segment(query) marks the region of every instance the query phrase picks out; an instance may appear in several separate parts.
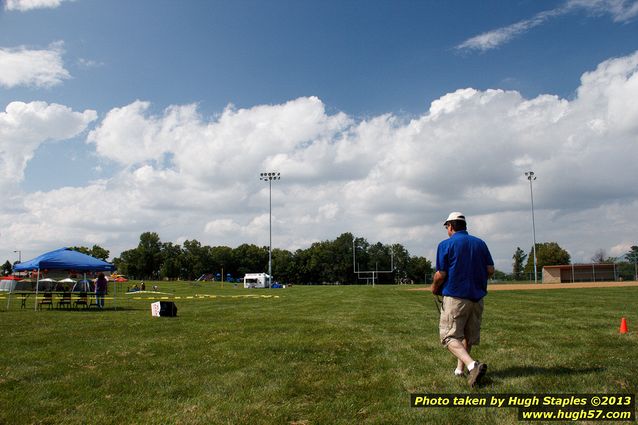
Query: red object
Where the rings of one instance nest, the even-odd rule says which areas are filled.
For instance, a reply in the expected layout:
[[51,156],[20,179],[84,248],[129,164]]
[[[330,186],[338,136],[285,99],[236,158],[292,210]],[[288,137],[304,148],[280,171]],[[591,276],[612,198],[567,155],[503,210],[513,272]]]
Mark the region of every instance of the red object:
[[626,318],[623,317],[621,320],[620,331],[621,334],[625,334],[628,333],[628,330]]
[[1,280],[14,280],[19,281],[23,279],[23,278],[18,277],[14,276],[2,276],[0,279]]

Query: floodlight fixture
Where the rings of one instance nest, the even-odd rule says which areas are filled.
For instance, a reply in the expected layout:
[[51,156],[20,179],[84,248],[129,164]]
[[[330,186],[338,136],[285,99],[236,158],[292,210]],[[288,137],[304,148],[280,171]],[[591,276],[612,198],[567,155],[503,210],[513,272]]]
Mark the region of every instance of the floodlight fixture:
[[266,181],[279,180],[280,180],[280,173],[278,172],[267,172],[263,173],[260,173],[260,180]]

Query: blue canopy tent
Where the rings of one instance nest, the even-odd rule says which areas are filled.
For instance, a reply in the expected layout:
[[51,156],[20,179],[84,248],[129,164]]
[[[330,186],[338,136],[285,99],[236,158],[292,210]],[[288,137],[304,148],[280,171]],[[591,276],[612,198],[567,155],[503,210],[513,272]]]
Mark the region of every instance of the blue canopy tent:
[[36,296],[35,300],[36,310],[40,275],[40,270],[70,270],[86,272],[89,271],[114,271],[116,267],[112,264],[104,261],[65,247],[45,253],[31,260],[20,263],[14,267],[14,271],[22,271],[37,270]]

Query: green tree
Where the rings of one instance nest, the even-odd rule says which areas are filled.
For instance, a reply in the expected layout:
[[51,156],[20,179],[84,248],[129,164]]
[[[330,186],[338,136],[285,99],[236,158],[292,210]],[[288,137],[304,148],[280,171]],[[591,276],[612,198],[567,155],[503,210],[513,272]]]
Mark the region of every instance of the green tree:
[[268,264],[268,247],[259,247],[253,244],[242,244],[233,250],[233,257],[234,261],[238,266],[237,270],[238,276],[242,277],[247,273],[260,273],[267,272]]
[[328,241],[314,242],[308,250],[309,254],[308,261],[306,265],[306,270],[310,278],[310,283],[335,282],[337,281],[331,250],[331,243]]
[[94,257],[102,260],[106,262],[109,257],[110,253],[109,250],[107,250],[98,245],[93,245],[92,249],[90,251],[90,255]]
[[333,276],[334,282],[346,283],[350,283],[356,280],[353,268],[352,251],[353,234],[349,232],[346,232],[337,237],[330,245],[330,254],[332,258],[333,269]]
[[[559,244],[555,242],[536,243],[537,265],[537,270],[540,274],[544,266],[557,265],[563,265],[570,264],[571,259],[569,253],[558,245]],[[533,274],[534,270],[533,255],[533,249],[530,249],[530,253],[528,255],[528,260],[524,270],[526,274]]]
[[524,263],[527,256],[521,248],[518,246],[513,256],[513,264],[512,275],[515,280],[520,280],[524,279]]
[[161,256],[160,277],[163,278],[174,279],[181,277],[183,258],[183,253],[180,245],[175,245],[170,242],[168,243],[162,243],[161,250]]
[[273,279],[282,283],[295,283],[294,276],[294,269],[295,265],[294,258],[294,254],[286,250],[274,248],[272,252],[272,267]]
[[110,254],[110,252],[98,245],[94,245],[90,250],[88,247],[80,246],[75,246],[70,248],[70,249],[102,260],[107,261]]
[[150,279],[159,278],[159,274],[161,263],[161,242],[158,234],[154,232],[146,232],[140,235],[140,241],[137,248],[137,267],[140,274],[139,278]]
[[[409,253],[401,244],[387,245],[378,242],[372,245],[363,238],[353,238],[352,233],[343,233],[334,240],[329,240],[313,243],[308,249],[299,249],[293,253],[282,249],[274,249],[272,253],[273,267],[273,278],[282,282],[303,284],[327,282],[360,283],[352,268],[355,261],[358,271],[388,271],[391,267],[391,252],[394,257],[394,270],[390,273],[378,274],[379,283],[393,283],[400,277],[419,282],[432,273],[432,266],[430,261],[423,257],[410,257]],[[141,235],[137,248],[124,251],[113,262],[119,272],[135,279],[180,278],[186,280],[196,279],[203,274],[224,272],[224,276],[229,273],[235,278],[241,278],[245,273],[268,272],[268,247],[259,247],[253,244],[243,244],[234,249],[223,246],[212,247],[203,245],[195,240],[186,240],[182,246],[169,243],[162,243],[158,234],[151,232],[146,232]],[[91,250],[85,247],[76,247],[76,249],[90,254],[96,251],[95,247]],[[354,257],[353,247],[356,253],[356,261]]]
[[398,283],[399,281],[409,279],[408,275],[410,266],[410,257],[409,253],[406,248],[402,245],[397,243],[391,246],[391,251],[393,255],[394,269],[394,277],[395,283]]
[[424,257],[410,257],[408,271],[408,279],[409,279],[416,283],[430,283],[429,279],[430,279],[434,271],[432,265],[431,261]]
[[633,263],[634,267],[634,280],[638,280],[638,246],[631,246],[630,251],[625,254],[625,257],[629,263]]
[[[369,273],[358,273],[358,281],[363,283],[363,278],[369,279],[373,277],[373,272],[378,272],[375,278],[377,283],[394,283],[397,276],[397,267],[401,277],[406,277],[409,261],[409,254],[402,245],[396,244],[393,246],[385,245],[380,242],[371,245],[364,239],[358,237],[355,241],[356,259],[356,270],[359,272],[371,272]],[[393,263],[393,259],[395,268],[392,269]]]
[[492,279],[498,281],[504,281],[511,280],[513,276],[514,275],[511,275],[496,269]]
[[0,265],[0,274],[3,275],[8,275],[12,274],[13,270],[13,267],[11,263],[7,260],[1,267]]
[[357,282],[353,268],[353,245],[356,250],[357,270],[367,270],[367,260],[368,256],[366,252],[368,245],[365,239],[357,238],[353,241],[353,235],[349,233],[343,233],[334,240],[329,240],[313,243],[308,249],[295,251],[293,261],[295,269],[291,275],[296,277],[296,281],[300,283],[318,283],[327,282],[334,283],[338,282],[343,284]]
[[368,250],[369,260],[368,264],[369,270],[390,270],[391,266],[391,262],[392,256],[390,247],[379,242],[377,242],[369,247]]
[[[231,248],[224,246],[218,246],[211,248],[209,254],[211,258],[211,264],[212,268],[211,271],[219,272],[221,273],[223,268],[224,280],[226,280],[226,277],[229,273],[233,278],[244,277],[242,276],[238,276],[237,272],[237,268],[233,254],[233,250]],[[274,256],[274,249],[273,254]]]
[[310,253],[308,249],[305,250],[299,249],[295,251],[292,261],[293,261],[291,275],[291,279],[292,283],[305,284],[311,282],[312,278],[311,272],[309,269]]
[[188,275],[187,279],[192,280],[196,279],[205,274],[214,272],[218,269],[211,264],[212,260],[210,252],[211,248],[207,246],[202,246],[200,242],[196,240],[189,241],[188,240],[184,242],[183,247],[185,262],[185,268],[188,272]]
[[71,250],[79,252],[86,255],[92,255],[90,254],[90,250],[88,247],[80,246],[73,246],[75,247],[70,247]]
[[118,272],[127,276],[132,279],[136,279],[142,277],[142,272],[139,268],[139,264],[142,262],[139,259],[139,253],[138,249],[131,249],[122,252],[119,257],[115,258],[113,262]]
[[[357,272],[366,271],[370,270],[368,265],[369,261],[369,255],[368,250],[370,245],[366,239],[360,237],[354,239],[353,250],[354,248],[354,255],[351,254],[353,259],[354,264],[354,268]],[[362,274],[357,274],[354,282],[357,284],[361,283],[360,278]]]

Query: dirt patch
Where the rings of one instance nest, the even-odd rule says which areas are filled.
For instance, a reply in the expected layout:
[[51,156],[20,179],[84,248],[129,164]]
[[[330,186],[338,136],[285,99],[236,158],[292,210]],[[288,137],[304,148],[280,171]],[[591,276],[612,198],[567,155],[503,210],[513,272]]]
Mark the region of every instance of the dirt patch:
[[[509,290],[535,290],[558,289],[594,288],[625,287],[634,287],[638,286],[638,282],[633,281],[631,282],[581,282],[569,283],[523,284],[488,284],[488,291]],[[429,287],[423,288],[410,289],[412,290],[430,291]]]
[[592,288],[624,287],[633,287],[638,286],[638,282],[575,282],[575,283],[533,284],[494,284],[488,285],[488,290],[524,290],[547,289]]

